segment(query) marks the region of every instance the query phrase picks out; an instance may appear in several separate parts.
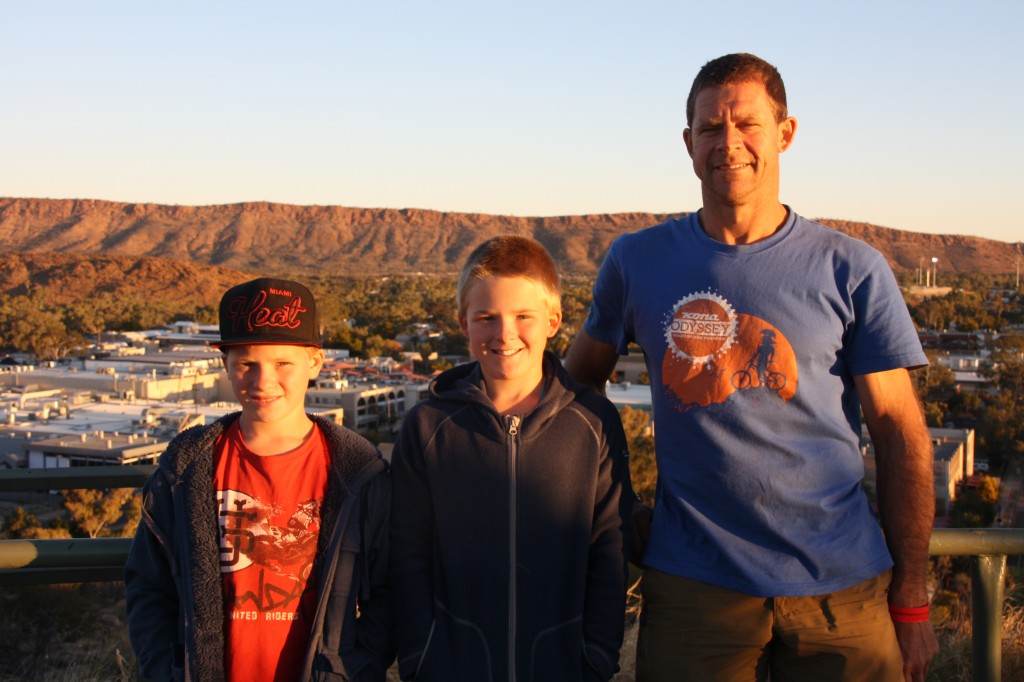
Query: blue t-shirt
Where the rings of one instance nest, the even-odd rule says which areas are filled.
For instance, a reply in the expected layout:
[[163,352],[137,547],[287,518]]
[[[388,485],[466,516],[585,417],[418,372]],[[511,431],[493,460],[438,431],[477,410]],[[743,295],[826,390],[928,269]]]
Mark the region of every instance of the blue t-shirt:
[[771,237],[748,245],[723,245],[705,235],[695,214],[615,239],[602,265],[585,329],[592,338],[615,345],[622,354],[633,341],[644,349],[652,388],[659,476],[653,525],[645,563],[659,570],[763,597],[814,595],[842,589],[879,574],[893,563],[860,484],[864,473],[860,450],[860,406],[852,377],[896,368],[923,366],[927,360],[892,272],[882,255],[864,243],[789,212],[785,225]]

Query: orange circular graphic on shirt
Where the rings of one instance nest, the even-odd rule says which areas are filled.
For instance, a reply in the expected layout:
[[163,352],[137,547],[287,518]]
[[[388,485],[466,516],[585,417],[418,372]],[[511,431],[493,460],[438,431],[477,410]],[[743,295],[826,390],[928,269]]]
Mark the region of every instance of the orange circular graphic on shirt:
[[674,396],[678,409],[684,411],[723,402],[736,392],[749,392],[750,396],[759,399],[777,398],[787,402],[795,396],[799,381],[796,355],[788,340],[778,329],[758,317],[735,312],[733,316],[734,325],[728,344],[723,346],[713,355],[695,358],[686,356],[670,343],[671,352],[665,354],[662,365],[662,379],[665,389]]
[[680,359],[698,362],[706,362],[716,355],[724,353],[734,343],[736,327],[736,315],[728,301],[716,294],[708,292],[699,292],[685,297],[677,302],[667,325],[665,333],[670,351]]

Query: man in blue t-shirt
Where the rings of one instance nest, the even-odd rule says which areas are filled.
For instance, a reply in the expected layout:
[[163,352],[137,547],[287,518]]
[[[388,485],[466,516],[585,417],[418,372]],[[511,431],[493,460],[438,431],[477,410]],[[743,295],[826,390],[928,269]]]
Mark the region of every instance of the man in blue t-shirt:
[[[629,343],[639,344],[645,353],[654,402],[659,483],[645,557],[644,600],[637,654],[637,682],[665,680],[922,680],[938,645],[928,620],[927,553],[934,512],[931,444],[908,371],[928,363],[890,268],[876,249],[797,215],[779,200],[779,158],[792,142],[798,122],[788,115],[783,81],[773,66],[750,54],[731,54],[709,62],[699,72],[688,97],[684,140],[702,187],[703,208],[696,213],[616,239],[601,266],[588,319],[564,362],[572,377],[601,390]],[[880,527],[859,485],[864,473],[859,447],[861,411],[876,449]]]

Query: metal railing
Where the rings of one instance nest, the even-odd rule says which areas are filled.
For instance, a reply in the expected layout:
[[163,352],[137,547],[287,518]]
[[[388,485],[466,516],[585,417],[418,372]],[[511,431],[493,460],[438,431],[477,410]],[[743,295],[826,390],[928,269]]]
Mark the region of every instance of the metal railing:
[[[1004,589],[1008,556],[1024,555],[1024,529],[995,528],[991,529],[934,529],[928,550],[931,556],[970,556],[972,587],[972,674],[975,682],[998,682],[1001,678],[1001,655]],[[46,540],[0,540],[0,587],[33,584],[50,584],[121,580],[131,538],[73,539]],[[155,466],[98,466],[66,469],[24,470],[0,471],[0,492],[24,492],[82,488],[140,487]]]
[[1004,590],[1008,555],[1024,555],[1024,529],[1008,528],[986,529],[934,529],[929,546],[930,556],[970,556],[972,591],[972,679],[978,682],[997,682],[1001,679],[1002,637]]
[[103,465],[94,466],[55,468],[34,468],[0,470],[0,492],[44,492],[50,490],[119,488],[124,487],[141,487],[152,473],[156,470],[156,465]]
[[[117,581],[123,579],[123,568],[131,542],[131,538],[101,538],[93,539],[71,538],[47,540],[0,540],[0,586],[108,581]],[[155,465],[105,465],[99,466],[0,470],[0,492],[42,492],[54,490],[141,487],[156,469]]]

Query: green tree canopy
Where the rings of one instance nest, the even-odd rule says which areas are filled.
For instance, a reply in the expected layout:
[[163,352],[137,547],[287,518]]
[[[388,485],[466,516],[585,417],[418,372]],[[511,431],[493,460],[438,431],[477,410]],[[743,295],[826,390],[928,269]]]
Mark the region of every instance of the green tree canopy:
[[631,478],[634,491],[649,505],[653,506],[657,479],[657,467],[655,457],[654,440],[650,430],[651,424],[650,415],[644,410],[623,406],[619,411],[627,441],[629,452]]

